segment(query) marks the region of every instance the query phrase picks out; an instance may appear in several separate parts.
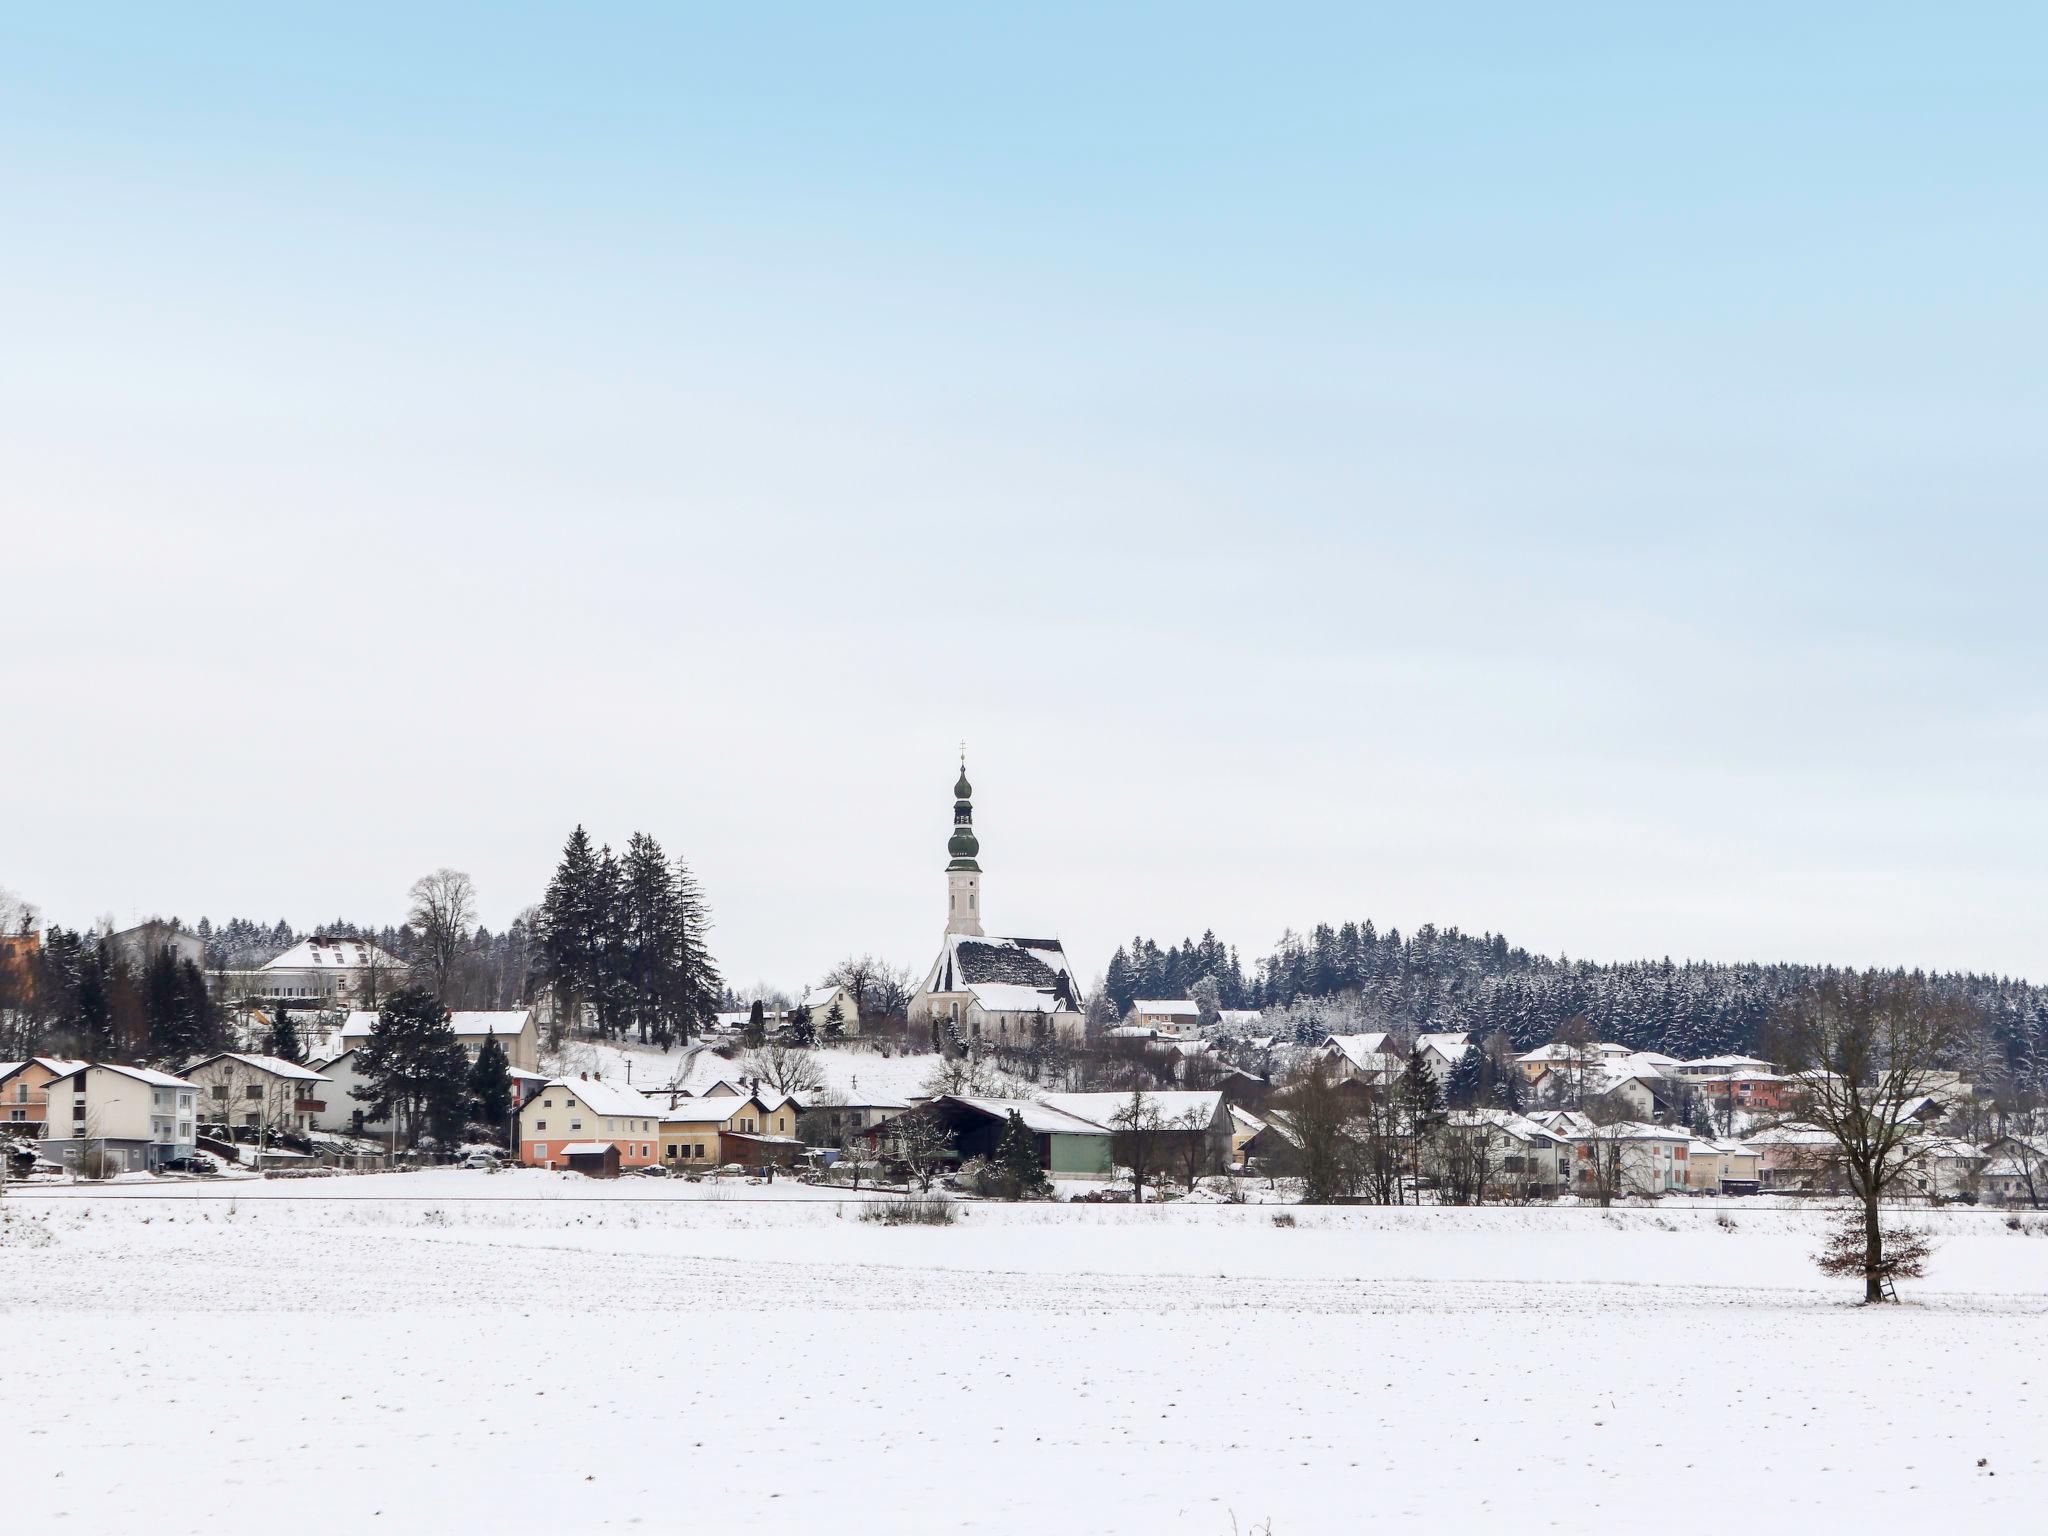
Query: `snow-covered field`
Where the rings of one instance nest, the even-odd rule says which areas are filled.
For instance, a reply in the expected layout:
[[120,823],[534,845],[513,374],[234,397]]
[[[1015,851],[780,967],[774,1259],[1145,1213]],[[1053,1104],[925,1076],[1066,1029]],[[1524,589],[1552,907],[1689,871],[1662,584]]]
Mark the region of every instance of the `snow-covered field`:
[[1614,1522],[1810,1533],[1932,1520],[1949,1529],[2030,1528],[2048,1492],[2048,1225],[1975,1212],[1921,1214],[1943,1237],[1932,1273],[1899,1309],[1861,1310],[1810,1268],[1820,1214],[1747,1204],[1631,1210],[1294,1210],[1291,1229],[1268,1207],[968,1207],[950,1228],[883,1228],[803,1185],[717,1186],[450,1171],[301,1183],[142,1185],[11,1194],[0,1249],[0,1420],[7,1428],[10,1524],[88,1530],[472,1531],[518,1519],[570,1530],[768,1519],[873,1525],[896,1531],[1271,1532],[1600,1528]]

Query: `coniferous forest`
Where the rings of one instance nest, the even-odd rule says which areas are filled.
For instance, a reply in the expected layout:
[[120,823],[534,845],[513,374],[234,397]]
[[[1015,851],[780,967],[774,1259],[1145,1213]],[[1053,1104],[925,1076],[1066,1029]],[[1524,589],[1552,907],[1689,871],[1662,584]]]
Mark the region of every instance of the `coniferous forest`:
[[[1271,1009],[1271,1022],[1308,1038],[1330,1027],[1502,1033],[1520,1050],[1547,1042],[1568,1022],[1583,1020],[1598,1038],[1684,1058],[1756,1049],[1774,1011],[1833,971],[1816,965],[1648,961],[1601,963],[1532,954],[1497,934],[1476,935],[1425,925],[1409,935],[1365,921],[1319,925],[1306,936],[1286,934],[1273,954],[1247,969],[1212,933],[1168,947],[1140,937],[1119,948],[1108,965],[1104,989],[1119,1016],[1135,998],[1201,996],[1212,988],[1215,1007]],[[1938,991],[1963,999],[1979,1023],[1980,1074],[2029,1074],[2048,1068],[2048,989],[2007,978],[1950,972],[1926,978]]]

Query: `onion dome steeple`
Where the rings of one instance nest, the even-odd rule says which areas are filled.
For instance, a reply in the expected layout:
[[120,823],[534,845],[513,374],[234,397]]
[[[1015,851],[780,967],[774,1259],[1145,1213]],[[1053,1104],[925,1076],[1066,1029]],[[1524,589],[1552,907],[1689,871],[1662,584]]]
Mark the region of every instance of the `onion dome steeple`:
[[960,776],[954,788],[955,800],[953,819],[954,829],[947,846],[951,859],[948,869],[978,871],[978,842],[972,826],[971,785],[966,775],[963,750]]

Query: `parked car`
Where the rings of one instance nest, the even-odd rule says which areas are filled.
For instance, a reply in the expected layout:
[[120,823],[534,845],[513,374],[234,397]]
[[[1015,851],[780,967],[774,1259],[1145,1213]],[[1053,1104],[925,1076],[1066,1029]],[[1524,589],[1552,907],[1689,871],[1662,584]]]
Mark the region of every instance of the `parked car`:
[[487,1153],[479,1151],[473,1152],[463,1159],[459,1166],[466,1169],[480,1169],[494,1171],[499,1167],[499,1159]]
[[196,1174],[211,1174],[218,1171],[216,1163],[209,1157],[197,1156],[186,1156],[167,1160],[160,1165],[160,1171]]

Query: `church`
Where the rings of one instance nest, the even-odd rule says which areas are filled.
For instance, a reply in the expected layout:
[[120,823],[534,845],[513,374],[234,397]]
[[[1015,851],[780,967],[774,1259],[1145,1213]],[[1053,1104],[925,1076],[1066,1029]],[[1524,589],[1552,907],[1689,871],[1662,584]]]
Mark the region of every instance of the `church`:
[[948,921],[941,951],[908,1007],[910,1024],[929,1028],[943,1020],[950,1023],[964,1043],[1023,1045],[1055,1035],[1078,1043],[1086,1032],[1081,991],[1058,939],[986,936],[982,927],[980,849],[972,824],[972,792],[963,761],[955,792],[952,834],[948,844]]

